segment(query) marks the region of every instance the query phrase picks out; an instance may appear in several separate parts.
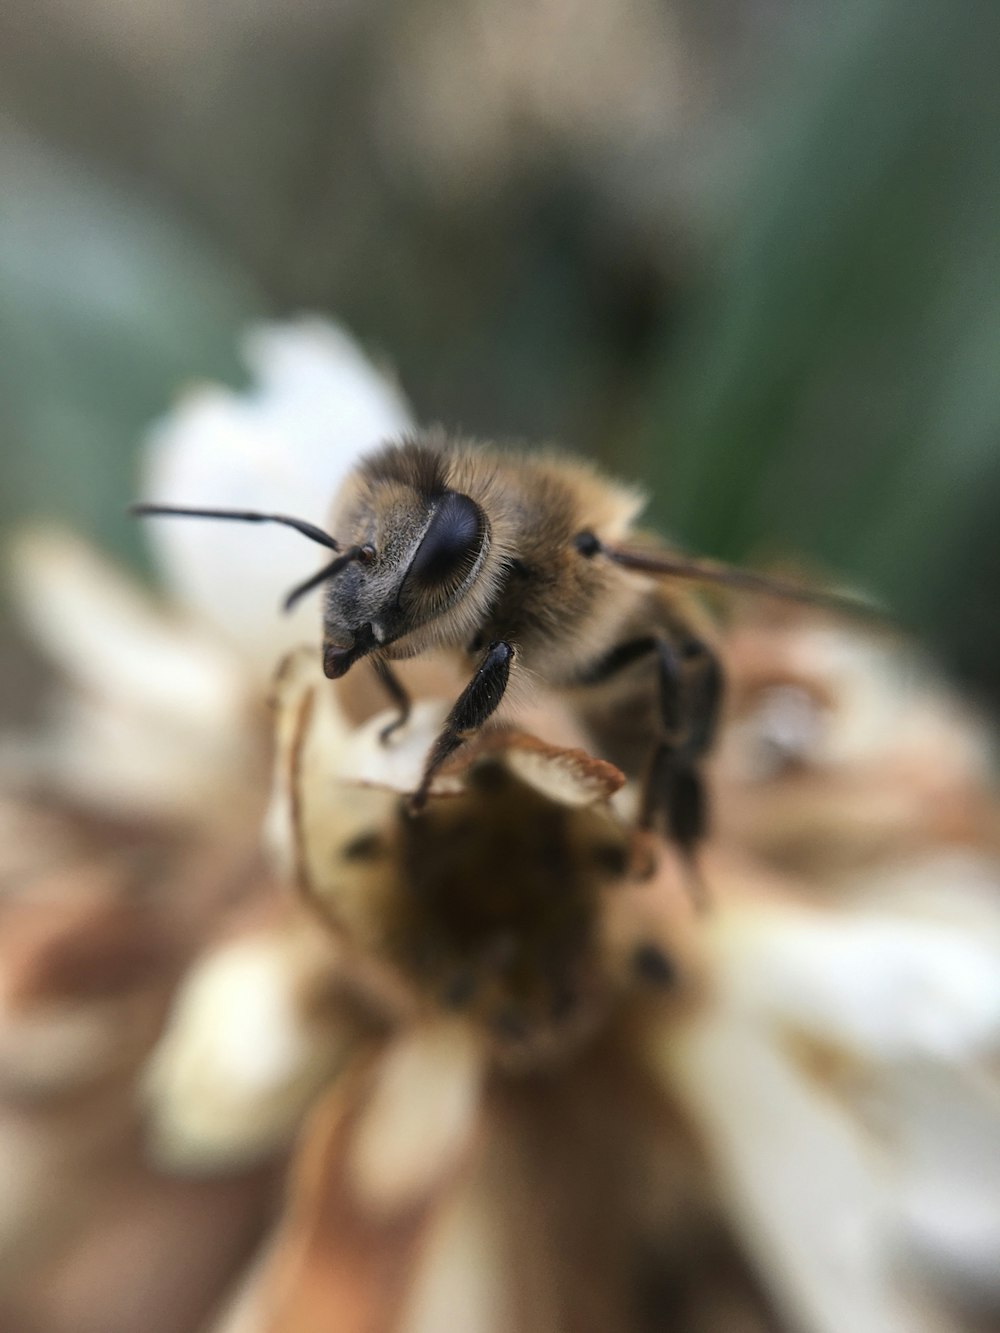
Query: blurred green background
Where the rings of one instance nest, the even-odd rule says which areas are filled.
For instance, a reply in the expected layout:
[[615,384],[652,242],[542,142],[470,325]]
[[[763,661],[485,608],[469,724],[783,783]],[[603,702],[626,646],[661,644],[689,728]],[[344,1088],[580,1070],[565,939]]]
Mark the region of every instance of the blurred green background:
[[419,417],[498,437],[548,438],[592,454],[653,491],[655,521],[691,547],[736,560],[794,556],[872,590],[900,612],[976,695],[1000,703],[997,510],[1000,500],[1000,8],[993,0],[544,0],[243,0],[212,6],[192,0],[7,0],[0,17],[0,422],[3,524],[33,513],[60,517],[139,564],[139,539],[125,518],[137,438],[191,378],[239,379],[237,335],[252,318],[329,311],[395,367]]

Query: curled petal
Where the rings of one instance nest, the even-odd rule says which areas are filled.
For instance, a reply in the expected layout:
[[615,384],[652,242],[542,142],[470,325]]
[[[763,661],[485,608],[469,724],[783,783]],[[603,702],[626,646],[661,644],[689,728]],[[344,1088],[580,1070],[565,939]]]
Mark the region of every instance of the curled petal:
[[545,743],[535,737],[518,732],[493,732],[485,735],[464,757],[464,763],[473,762],[483,756],[492,756],[507,767],[512,774],[557,804],[569,807],[584,806],[607,800],[625,784],[624,774],[612,764],[593,757],[581,749],[569,749]]

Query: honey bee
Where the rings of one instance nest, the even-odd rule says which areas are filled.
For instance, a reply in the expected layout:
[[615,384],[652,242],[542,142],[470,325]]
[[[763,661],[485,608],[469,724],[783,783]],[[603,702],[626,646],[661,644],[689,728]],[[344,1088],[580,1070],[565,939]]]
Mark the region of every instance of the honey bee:
[[285,524],[336,553],[331,561],[287,595],[286,609],[323,584],[323,670],[333,680],[367,657],[398,711],[383,739],[407,720],[411,701],[390,664],[435,648],[460,653],[471,674],[427,757],[420,784],[409,800],[413,812],[423,808],[437,770],[494,715],[515,675],[534,678],[568,696],[603,757],[642,781],[638,826],[663,830],[690,866],[709,823],[702,764],[714,740],[723,693],[723,673],[709,620],[682,588],[682,580],[722,585],[854,611],[860,605],[847,598],[680,553],[633,528],[644,497],[582,461],[552,452],[513,452],[432,431],[382,447],[358,463],[333,503],[332,526],[338,538],[303,520],[282,514],[139,504],[132,512]]

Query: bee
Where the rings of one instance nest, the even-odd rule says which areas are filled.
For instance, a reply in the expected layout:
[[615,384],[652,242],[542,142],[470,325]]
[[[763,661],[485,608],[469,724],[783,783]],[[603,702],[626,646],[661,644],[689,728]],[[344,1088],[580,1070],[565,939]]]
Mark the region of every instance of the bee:
[[333,559],[287,595],[285,609],[323,584],[323,670],[335,680],[367,657],[398,713],[382,734],[385,740],[408,719],[410,700],[391,664],[436,648],[460,653],[471,675],[428,755],[420,784],[409,800],[414,813],[424,807],[436,772],[495,713],[515,676],[532,677],[567,696],[604,757],[641,781],[638,826],[663,830],[691,867],[709,821],[702,766],[716,734],[723,694],[723,672],[708,620],[681,587],[692,580],[856,611],[858,602],[717,562],[689,557],[634,529],[644,499],[636,490],[611,480],[583,461],[552,452],[510,451],[433,431],[385,445],[360,461],[334,500],[331,526],[338,536],[286,514],[139,504],[132,508],[140,516],[177,515],[287,525],[334,553]]

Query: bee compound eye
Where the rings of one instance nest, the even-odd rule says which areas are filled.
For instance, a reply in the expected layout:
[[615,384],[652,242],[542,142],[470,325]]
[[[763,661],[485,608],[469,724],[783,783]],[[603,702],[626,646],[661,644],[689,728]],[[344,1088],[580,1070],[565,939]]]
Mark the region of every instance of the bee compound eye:
[[410,566],[407,577],[424,588],[438,586],[471,569],[482,547],[485,535],[485,518],[479,506],[467,496],[450,491],[440,502]]

